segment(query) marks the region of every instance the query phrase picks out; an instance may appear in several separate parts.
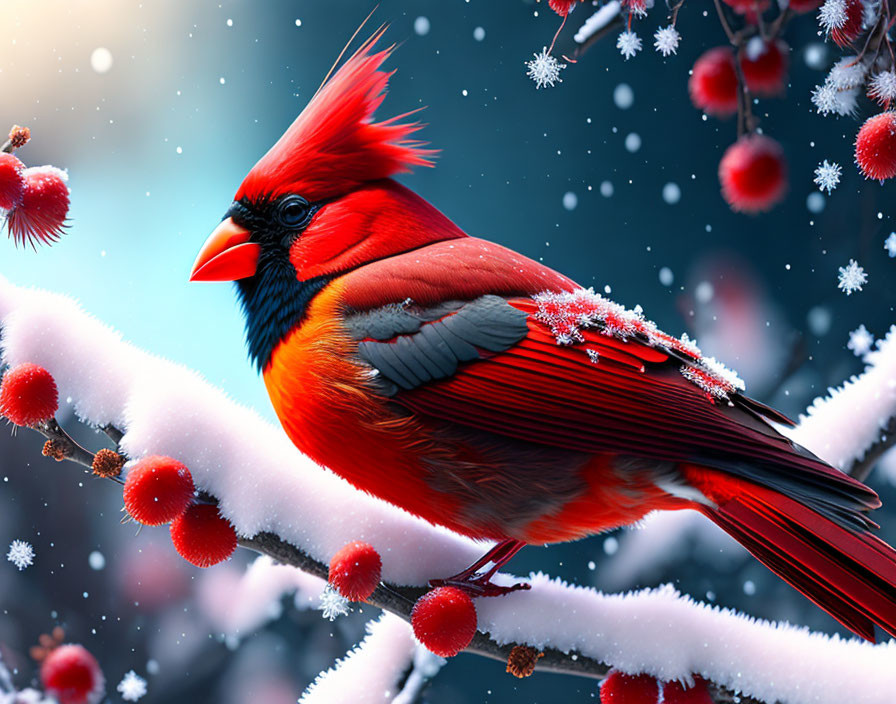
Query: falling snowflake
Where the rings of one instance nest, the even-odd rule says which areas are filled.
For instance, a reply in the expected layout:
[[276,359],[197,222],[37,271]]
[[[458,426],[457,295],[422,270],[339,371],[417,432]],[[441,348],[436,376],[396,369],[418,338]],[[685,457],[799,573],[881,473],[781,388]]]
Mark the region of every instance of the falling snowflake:
[[879,103],[885,105],[896,99],[896,71],[891,69],[876,74],[869,83],[868,95]]
[[818,19],[819,23],[826,32],[831,32],[832,30],[842,28],[847,20],[847,9],[845,0],[827,0],[820,9]]
[[34,558],[34,551],[31,545],[27,542],[20,540],[15,540],[10,544],[7,556],[7,560],[15,565],[20,571],[33,564]]
[[826,191],[830,194],[839,184],[842,170],[838,163],[830,163],[825,159],[815,170],[815,176],[814,183],[818,186],[819,190]]
[[850,332],[847,346],[857,357],[862,357],[870,351],[874,342],[874,337],[866,328],[863,323],[860,327]]
[[323,618],[333,621],[339,616],[345,615],[349,613],[348,600],[342,596],[328,584],[325,588],[320,597],[320,604],[318,608],[322,613]]
[[867,283],[868,276],[864,271],[863,267],[859,266],[855,260],[851,259],[846,267],[839,267],[838,288],[842,290],[848,295],[855,291],[861,291],[863,286]]
[[628,30],[619,34],[617,40],[616,47],[625,58],[627,60],[635,56],[642,48],[642,42],[639,36],[634,32]]
[[658,28],[654,35],[655,42],[654,43],[656,50],[666,57],[672,54],[676,54],[681,38],[680,34],[674,26],[670,25],[669,26]]
[[536,88],[547,87],[553,87],[555,83],[562,82],[560,75],[560,71],[566,68],[566,64],[562,64],[554,57],[549,54],[546,47],[543,47],[543,52],[534,54],[534,59],[526,62],[527,70],[527,76],[531,78],[536,84]]
[[896,232],[891,232],[887,238],[884,243],[884,247],[887,251],[890,258],[896,258]]
[[125,674],[122,680],[117,686],[118,693],[121,693],[122,699],[126,701],[137,701],[147,693],[147,685],[146,681],[135,673],[135,671],[131,670]]

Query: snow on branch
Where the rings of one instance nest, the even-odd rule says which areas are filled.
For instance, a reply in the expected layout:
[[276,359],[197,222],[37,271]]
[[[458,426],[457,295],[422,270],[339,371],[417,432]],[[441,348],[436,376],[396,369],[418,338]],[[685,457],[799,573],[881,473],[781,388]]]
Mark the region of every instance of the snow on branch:
[[[201,495],[214,499],[238,533],[242,544],[325,580],[329,560],[340,547],[353,540],[367,541],[382,557],[382,582],[367,602],[409,620],[411,608],[429,580],[459,571],[486,551],[484,546],[434,526],[362,493],[300,454],[282,432],[201,379],[196,373],[136,349],[64,296],[17,288],[0,278],[0,321],[4,362],[11,365],[32,362],[49,370],[81,421],[104,428],[131,460],[151,454],[171,456],[187,466]],[[896,643],[876,645],[811,632],[797,627],[760,621],[683,597],[670,587],[623,595],[608,595],[537,574],[531,576],[532,590],[476,600],[480,632],[466,651],[506,661],[513,644],[526,644],[545,651],[536,668],[602,678],[610,668],[688,682],[697,674],[713,683],[710,688],[717,702],[777,701],[786,704],[840,704],[843,682],[850,682],[850,699],[868,704],[889,704],[896,687]],[[380,664],[371,669],[382,674],[381,692],[396,686],[395,671],[408,669],[414,645],[406,625],[386,616],[373,627],[368,641],[388,640],[388,648],[363,647],[336,671],[370,661],[371,656],[395,658],[392,668]],[[495,580],[511,585],[516,579],[503,573]],[[880,414],[873,413],[875,433]],[[326,686],[326,675],[314,691]]]
[[801,418],[798,427],[788,432],[789,437],[837,467],[860,478],[869,471],[874,462],[890,447],[896,443],[896,326],[892,326],[884,338],[878,341],[875,349],[864,356],[867,366],[862,374],[853,377],[837,388],[829,389],[827,397],[816,399]]

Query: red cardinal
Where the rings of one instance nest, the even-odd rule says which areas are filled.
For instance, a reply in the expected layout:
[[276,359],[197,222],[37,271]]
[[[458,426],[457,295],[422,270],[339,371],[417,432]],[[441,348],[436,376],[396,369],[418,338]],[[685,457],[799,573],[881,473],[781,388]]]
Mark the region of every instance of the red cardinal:
[[703,358],[695,347],[665,334],[642,317],[592,293],[562,275],[509,249],[469,236],[430,204],[389,177],[414,165],[428,165],[431,154],[409,138],[420,125],[372,119],[384,96],[389,75],[380,68],[392,50],[374,52],[378,32],[326,83],[284,135],[248,173],[224,219],[199,253],[190,278],[197,281],[234,280],[245,313],[249,352],[261,372],[282,426],[299,449],[360,488],[430,521],[475,538],[499,541],[490,553],[461,574],[441,580],[483,595],[504,593],[489,577],[524,544],[572,540],[637,521],[655,509],[699,510],[746,546],[757,558],[856,633],[873,640],[875,622],[896,635],[896,552],[874,536],[867,512],[880,504],[876,493],[779,435],[770,422],[792,424],[783,415],[741,394],[737,379]]

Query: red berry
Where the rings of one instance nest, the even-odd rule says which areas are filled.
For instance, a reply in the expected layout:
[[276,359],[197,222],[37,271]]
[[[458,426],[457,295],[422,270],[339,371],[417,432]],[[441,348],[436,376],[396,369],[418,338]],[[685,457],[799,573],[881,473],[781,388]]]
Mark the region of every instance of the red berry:
[[709,693],[705,680],[699,677],[695,677],[695,685],[689,688],[684,688],[679,682],[668,682],[663,685],[663,704],[713,704],[713,700]]
[[660,697],[660,684],[654,677],[647,675],[628,675],[613,669],[603,681],[600,688],[600,704],[657,704]]
[[822,0],[790,0],[788,5],[791,10],[797,13],[803,14],[805,13],[812,12],[818,8],[821,4]]
[[723,117],[736,112],[738,100],[738,83],[732,50],[727,47],[718,47],[709,50],[699,57],[695,63],[689,81],[689,91],[694,106],[716,116]]
[[25,186],[21,203],[9,213],[8,228],[15,242],[19,244],[51,243],[57,241],[62,233],[69,207],[69,190],[66,184],[67,176],[62,170],[52,166],[43,166],[25,169],[23,175]]
[[91,653],[80,645],[69,644],[60,646],[51,651],[43,661],[40,672],[41,680],[46,693],[52,696],[61,704],[94,704],[102,698],[105,686],[104,678],[98,663]]
[[128,471],[123,491],[124,503],[127,511],[136,521],[145,525],[156,526],[168,523],[184,513],[192,500],[195,488],[190,472],[183,464],[169,457],[159,456],[149,456],[138,461]]
[[333,555],[329,567],[328,582],[344,597],[352,601],[364,601],[369,598],[380,582],[382,563],[380,556],[372,546],[364,542],[356,541],[346,545]]
[[220,515],[217,507],[209,504],[194,504],[171,523],[170,530],[171,539],[177,552],[186,560],[195,566],[205,568],[219,563],[230,557],[236,549],[237,543],[236,533],[232,525]]
[[788,46],[782,41],[765,43],[760,40],[756,43],[760,51],[752,51],[754,45],[749,43],[747,49],[741,56],[741,65],[748,88],[754,94],[760,96],[773,96],[781,93],[784,88],[788,62],[787,58]]
[[428,650],[441,657],[452,657],[468,646],[476,632],[477,619],[475,607],[469,595],[461,589],[443,586],[435,589],[420,597],[414,606],[411,615],[411,623],[416,637]]
[[863,7],[862,0],[845,0],[844,10],[842,22],[837,26],[832,26],[829,31],[830,36],[839,46],[843,47],[847,46],[861,34],[863,26],[863,16],[864,12]]
[[24,179],[22,173],[24,169],[23,163],[12,154],[4,152],[0,154],[0,209],[10,210],[21,203],[24,191]]
[[552,10],[562,17],[566,17],[573,8],[573,6],[580,0],[549,0],[548,4]]
[[896,112],[887,111],[870,118],[861,126],[856,139],[855,152],[855,158],[864,175],[868,178],[883,180],[896,176]]
[[787,169],[780,145],[774,139],[761,135],[745,135],[727,149],[719,165],[719,178],[721,183],[723,196],[733,210],[754,213],[767,210],[783,198],[787,188],[786,175]]
[[0,413],[18,426],[29,426],[53,418],[58,408],[58,390],[54,379],[46,369],[31,363],[24,363],[8,371],[3,377],[0,387]]

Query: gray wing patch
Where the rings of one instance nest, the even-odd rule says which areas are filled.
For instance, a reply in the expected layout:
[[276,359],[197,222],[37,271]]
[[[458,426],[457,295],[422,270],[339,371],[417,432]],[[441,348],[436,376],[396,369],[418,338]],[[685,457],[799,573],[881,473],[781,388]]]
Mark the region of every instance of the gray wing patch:
[[[360,357],[390,383],[382,385],[384,393],[392,395],[400,389],[410,390],[428,382],[449,377],[457,370],[459,363],[479,359],[481,350],[499,352],[508,349],[525,337],[528,331],[526,313],[510,305],[501,297],[488,295],[464,304],[447,304],[438,310],[414,311],[411,307],[366,313],[362,320],[353,320],[349,327],[357,338],[363,329],[367,338],[359,342],[358,351]],[[390,325],[392,333],[386,337]]]

